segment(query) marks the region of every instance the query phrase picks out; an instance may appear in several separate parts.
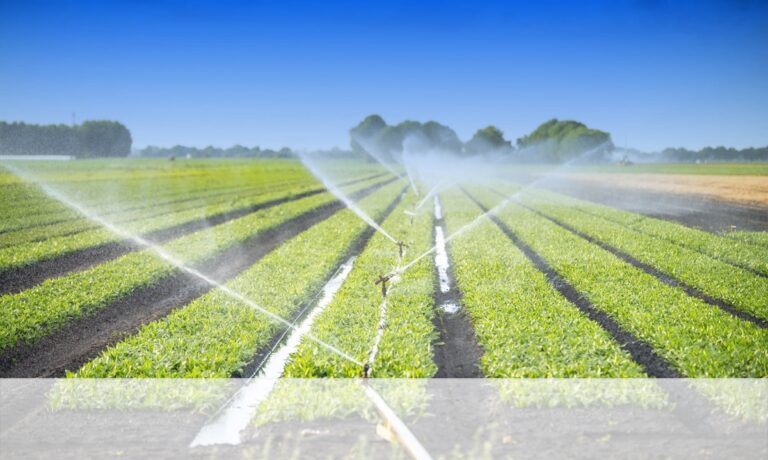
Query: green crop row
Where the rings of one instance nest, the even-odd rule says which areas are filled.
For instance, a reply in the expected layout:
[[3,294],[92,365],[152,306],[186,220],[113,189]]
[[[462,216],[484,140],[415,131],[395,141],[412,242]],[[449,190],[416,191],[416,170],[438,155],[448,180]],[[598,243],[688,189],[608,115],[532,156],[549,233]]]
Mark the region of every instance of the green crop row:
[[[433,289],[434,264],[431,257],[425,257],[390,285],[387,300],[386,325],[379,344],[378,353],[372,365],[372,377],[430,377],[437,371],[433,361],[432,344],[436,336],[432,321],[434,314]],[[326,310],[318,316],[311,333],[341,350],[361,362],[366,362],[375,343],[381,315],[382,294],[379,285],[373,285],[378,276],[392,272],[400,263],[397,246],[380,233],[376,233],[356,261],[353,270]],[[327,376],[332,377],[360,377],[363,371],[360,366],[305,339],[300,345],[284,372],[289,377]],[[432,215],[423,213],[414,219],[413,225],[405,212],[417,200],[410,192],[382,226],[392,236],[409,244],[404,260],[408,260],[432,247]]]
[[[644,375],[643,371],[612,339],[609,334],[566,300],[490,219],[484,219],[477,227],[451,241],[449,247],[459,288],[462,293],[462,304],[468,313],[479,342],[483,349],[482,368],[487,377],[635,377]],[[442,195],[448,234],[461,228],[482,213],[481,209],[462,193],[457,191]]]
[[750,244],[764,247],[768,248],[768,231],[732,231],[724,234],[724,236]]
[[[121,237],[105,229],[97,229],[58,238],[22,244],[0,249],[0,272],[6,271],[64,255],[73,252],[120,240]],[[238,202],[228,202],[159,216],[151,219],[128,222],[120,227],[127,232],[133,234],[141,234],[174,226],[223,213],[231,212],[277,199],[285,198],[299,194],[308,190],[301,188],[292,188],[287,191],[278,191],[259,195],[249,196]],[[356,189],[366,185],[371,185],[371,181],[355,184]]]
[[[120,213],[112,212],[98,215],[116,224],[131,223],[135,225],[147,225],[151,219],[160,216],[169,216],[193,209],[198,210],[200,215],[206,215],[206,209],[227,204],[233,208],[239,205],[245,197],[251,198],[268,192],[272,193],[290,188],[293,194],[306,187],[301,184],[290,184],[282,186],[261,186],[229,192],[225,194],[215,193],[181,201],[176,200],[170,203],[156,202],[154,206],[141,207]],[[0,248],[50,239],[56,237],[72,235],[99,227],[100,225],[82,216],[51,224],[39,225],[0,234]]]
[[[79,377],[229,377],[239,372],[252,358],[257,351],[264,348],[270,339],[284,327],[260,312],[218,290],[214,290],[162,320],[146,325],[135,335],[110,348],[76,373]],[[341,259],[354,240],[365,230],[365,224],[351,211],[345,210],[316,225],[280,246],[226,285],[279,317],[288,319],[295,315],[300,306],[309,301]],[[402,184],[394,183],[360,201],[360,206],[376,219],[394,199]]]
[[[18,341],[31,342],[47,334],[68,321],[85,315],[125,296],[137,288],[151,285],[172,274],[175,269],[173,265],[155,256],[150,249],[129,254],[87,270],[48,280],[30,289],[17,294],[0,296],[0,351],[12,346]],[[165,250],[188,265],[200,264],[227,249],[252,238],[292,218],[334,201],[333,196],[328,193],[323,193],[274,207],[262,210],[203,231],[198,231],[175,240],[164,246]]]
[[[181,197],[197,193],[208,193],[212,190],[220,189],[223,182],[228,187],[248,187],[254,184],[273,185],[304,182],[317,183],[298,162],[265,161],[220,163],[214,166],[195,162],[168,167],[155,162],[144,165],[139,162],[100,162],[97,167],[79,162],[60,165],[51,171],[46,165],[25,165],[23,169],[31,169],[30,174],[67,196],[82,204],[95,214],[102,215],[134,208],[152,206],[160,200],[176,200]],[[0,225],[0,232],[81,217],[43,193],[35,185],[23,184],[24,188],[29,191],[30,200],[20,200],[12,213],[10,209],[3,213],[6,218]]]
[[[122,237],[104,228],[99,228],[72,235],[20,244],[0,249],[0,272],[6,271],[53,258],[77,251],[107,243],[121,240]],[[187,210],[177,213],[165,214],[147,221],[129,222],[122,226],[127,233],[140,234],[173,226],[235,209],[254,205],[302,192],[291,190],[253,196],[239,204],[233,209],[229,203],[215,205],[207,208]]]
[[[499,215],[506,225],[544,259],[553,269],[591,302],[597,308],[612,316],[624,329],[650,344],[658,354],[671,363],[681,374],[691,377],[763,377],[768,375],[768,331],[734,317],[695,298],[689,296],[681,289],[671,287],[599,247],[516,204],[509,204]],[[498,200],[498,196],[490,191],[477,194],[483,202],[489,205]]]
[[592,215],[604,218],[657,238],[664,239],[673,243],[752,270],[764,274],[768,275],[768,248],[735,240],[668,221],[649,217],[560,195],[559,199],[565,204]]
[[556,198],[541,199],[537,194],[527,194],[523,202],[535,209],[599,241],[614,247],[647,264],[713,297],[726,301],[738,309],[752,314],[757,317],[768,319],[768,279],[710,257],[699,252],[672,243],[664,239],[656,238],[606,219],[582,212],[565,204]]

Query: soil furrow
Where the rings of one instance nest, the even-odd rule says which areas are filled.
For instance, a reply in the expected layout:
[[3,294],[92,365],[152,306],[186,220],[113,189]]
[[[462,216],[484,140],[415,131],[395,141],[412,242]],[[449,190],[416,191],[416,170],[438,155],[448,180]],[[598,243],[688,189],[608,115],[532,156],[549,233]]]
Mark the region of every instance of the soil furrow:
[[[143,325],[166,316],[174,310],[183,306],[213,289],[211,285],[186,272],[180,270],[150,286],[139,288],[127,296],[91,314],[70,323],[31,345],[20,344],[0,356],[0,377],[61,377],[68,370],[74,371],[108,347],[137,332]],[[336,200],[292,219],[220,254],[197,268],[218,282],[223,283],[239,274],[284,242],[345,208],[342,202]],[[359,199],[377,190],[396,179],[391,179],[355,193],[353,199]]]
[[[102,263],[109,261],[133,251],[140,250],[142,246],[130,240],[120,240],[76,251],[5,272],[0,274],[0,295],[17,293],[30,288],[50,278],[55,278],[73,272],[82,271]],[[233,220],[255,212],[325,192],[325,189],[315,189],[294,195],[284,197],[231,211],[226,212],[140,235],[143,238],[158,244],[164,243],[184,235]],[[390,178],[386,182],[373,184],[377,187],[392,182],[396,178]],[[341,185],[350,185],[367,179],[358,179]]]
[[[480,366],[480,360],[483,353],[475,335],[472,323],[465,310],[460,307],[462,295],[456,283],[452,260],[449,249],[450,243],[446,243],[446,250],[448,261],[446,273],[449,288],[447,292],[442,292],[439,272],[435,270],[435,285],[433,298],[435,309],[433,324],[439,335],[437,340],[434,344],[434,361],[438,369],[434,377],[441,378],[479,378],[483,376]],[[437,231],[444,231],[445,226],[442,212],[435,216],[433,228],[433,242],[437,243]],[[449,305],[456,308],[441,308]]]
[[525,208],[544,218],[566,230],[598,246],[635,267],[640,269],[646,273],[653,276],[669,286],[681,289],[690,296],[703,301],[708,304],[716,307],[738,318],[752,323],[761,328],[768,328],[768,321],[754,316],[749,313],[740,310],[723,300],[712,297],[693,287],[637,259],[617,248],[594,238],[553,217],[549,216],[527,206],[520,204]]
[[[589,318],[597,323],[610,334],[620,347],[629,353],[633,360],[642,366],[644,370],[650,377],[682,377],[665,359],[656,354],[652,347],[625,329],[608,314],[596,308],[587,298],[583,296],[566,280],[560,277],[552,267],[528,245],[521,240],[511,229],[494,214],[487,215],[501,230],[545,276],[553,287],[570,302],[582,311]],[[462,188],[465,194],[485,212],[490,212],[488,208],[481,203],[472,195]]]

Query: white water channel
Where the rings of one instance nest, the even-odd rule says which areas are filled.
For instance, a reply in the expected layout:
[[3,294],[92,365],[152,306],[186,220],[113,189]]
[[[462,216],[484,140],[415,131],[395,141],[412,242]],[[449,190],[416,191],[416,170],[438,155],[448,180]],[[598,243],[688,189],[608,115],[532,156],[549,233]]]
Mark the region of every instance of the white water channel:
[[302,339],[309,331],[317,318],[331,302],[353,268],[355,255],[343,264],[337,274],[327,282],[323,289],[323,295],[317,305],[290,334],[285,342],[276,352],[271,355],[262,368],[260,374],[251,378],[233,397],[228,405],[209,423],[203,427],[192,442],[191,447],[221,444],[238,445],[241,440],[240,433],[248,426],[260,404],[266,400],[284,371],[288,359],[297,349]]
[[[452,287],[448,273],[450,266],[449,258],[447,252],[446,240],[442,224],[435,225],[435,264],[438,270],[439,283],[439,287],[442,293],[448,293]],[[444,301],[439,307],[447,313],[452,314],[457,313],[460,308],[457,303],[450,301]],[[437,194],[434,198],[434,208],[435,220],[442,221],[443,215],[441,205]]]

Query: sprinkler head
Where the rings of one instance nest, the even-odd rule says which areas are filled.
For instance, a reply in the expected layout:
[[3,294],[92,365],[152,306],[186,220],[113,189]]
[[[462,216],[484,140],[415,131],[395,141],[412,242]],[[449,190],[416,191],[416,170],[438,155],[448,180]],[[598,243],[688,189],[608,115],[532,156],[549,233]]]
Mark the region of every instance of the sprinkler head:
[[407,247],[408,247],[408,245],[402,241],[399,241],[396,243],[399,249],[399,255],[401,259],[403,256],[404,248]]
[[375,282],[376,285],[381,284],[382,292],[382,297],[386,298],[387,292],[387,283],[392,276],[393,275],[379,275],[379,277]]

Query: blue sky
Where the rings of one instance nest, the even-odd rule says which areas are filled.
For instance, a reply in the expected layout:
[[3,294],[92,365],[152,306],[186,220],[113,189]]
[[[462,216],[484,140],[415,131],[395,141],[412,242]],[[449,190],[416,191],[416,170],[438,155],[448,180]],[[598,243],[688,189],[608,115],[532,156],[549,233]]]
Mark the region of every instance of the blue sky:
[[69,124],[74,111],[79,119],[118,119],[132,130],[135,146],[184,144],[228,146],[237,143],[267,147],[321,148],[348,144],[347,130],[369,113],[379,113],[392,124],[407,119],[441,121],[467,140],[477,128],[495,123],[513,140],[551,117],[575,119],[612,133],[615,143],[650,150],[673,146],[699,148],[706,145],[749,146],[768,145],[768,1],[671,2],[656,1],[556,2],[543,1],[486,3],[464,2],[242,2],[226,0],[208,3],[158,1],[45,2],[0,0],[0,120]]

